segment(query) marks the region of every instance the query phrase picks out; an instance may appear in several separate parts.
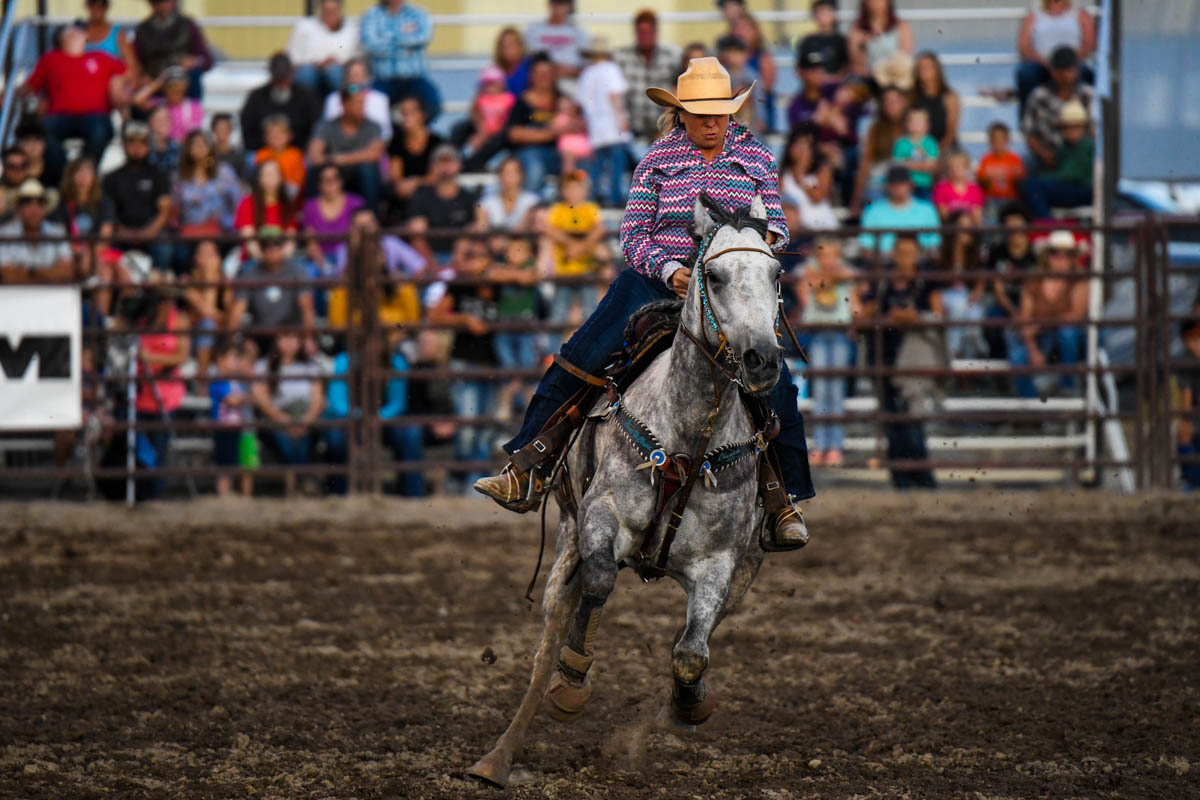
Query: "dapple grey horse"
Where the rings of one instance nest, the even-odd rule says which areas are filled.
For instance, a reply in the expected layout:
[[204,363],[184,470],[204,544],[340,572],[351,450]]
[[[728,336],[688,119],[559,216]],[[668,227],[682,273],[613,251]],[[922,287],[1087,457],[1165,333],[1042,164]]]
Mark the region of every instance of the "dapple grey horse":
[[[579,715],[592,689],[587,677],[602,606],[615,585],[619,566],[644,567],[643,538],[661,536],[665,521],[655,520],[656,494],[640,456],[615,424],[605,423],[600,415],[607,403],[600,401],[564,460],[578,506],[574,517],[565,507],[557,531],[556,556],[543,597],[545,627],[534,658],[530,684],[512,722],[492,750],[467,773],[501,787],[507,783],[511,765],[541,702],[559,720]],[[722,217],[720,226],[698,200],[694,210],[694,235],[707,246],[696,263],[680,321],[682,331],[625,392],[621,402],[657,436],[667,453],[691,453],[706,422],[711,422],[713,447],[753,438],[754,425],[737,391],[729,391],[712,418],[717,393],[710,356],[701,351],[700,342],[714,354],[722,331],[738,371],[729,375],[750,393],[765,393],[780,376],[782,352],[777,339],[778,283],[781,267],[764,240],[766,209],[760,196],[748,207]],[[764,556],[756,534],[764,520],[758,501],[757,458],[745,458],[720,473],[718,481],[698,483],[686,507],[664,569],[687,592],[687,615],[672,652],[673,692],[663,717],[686,730],[706,720],[715,705],[714,694],[701,680],[709,661],[709,638],[720,620],[736,606],[753,581]],[[705,258],[706,302],[696,277]]]

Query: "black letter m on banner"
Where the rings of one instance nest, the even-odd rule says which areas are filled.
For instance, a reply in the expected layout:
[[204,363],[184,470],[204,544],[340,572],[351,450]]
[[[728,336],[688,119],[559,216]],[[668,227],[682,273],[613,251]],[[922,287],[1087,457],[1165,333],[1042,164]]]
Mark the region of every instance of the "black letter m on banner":
[[66,335],[37,335],[20,337],[18,347],[13,348],[8,337],[0,334],[0,366],[6,379],[20,379],[25,375],[35,355],[38,356],[39,370],[38,379],[70,378],[70,337]]

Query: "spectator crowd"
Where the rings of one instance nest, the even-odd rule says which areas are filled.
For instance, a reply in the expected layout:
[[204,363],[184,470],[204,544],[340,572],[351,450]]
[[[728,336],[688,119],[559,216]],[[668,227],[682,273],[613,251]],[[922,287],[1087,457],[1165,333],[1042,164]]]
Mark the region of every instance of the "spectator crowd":
[[[988,127],[988,152],[975,163],[959,142],[962,100],[950,85],[936,51],[921,50],[892,0],[861,0],[848,30],[840,30],[836,0],[812,0],[812,31],[793,44],[800,89],[793,98],[778,97],[776,50],[742,0],[720,0],[727,29],[713,42],[677,47],[660,39],[658,15],[646,8],[632,17],[632,44],[618,49],[575,24],[573,0],[550,0],[543,22],[500,31],[465,118],[436,132],[443,99],[425,58],[435,28],[429,11],[406,0],[386,0],[357,18],[345,15],[341,0],[322,0],[267,63],[267,83],[249,92],[237,116],[205,111],[201,77],[214,63],[201,26],[169,0],[154,0],[148,19],[128,30],[107,21],[107,0],[88,0],[86,18],[61,29],[20,90],[29,104],[0,172],[0,238],[0,270],[4,282],[85,282],[89,323],[140,334],[141,386],[136,413],[169,420],[192,394],[208,398],[216,464],[243,468],[238,482],[222,477],[218,490],[251,492],[261,446],[282,464],[344,463],[347,438],[335,422],[353,417],[348,379],[355,370],[342,332],[357,321],[344,281],[354,258],[381,282],[379,317],[391,332],[379,366],[390,373],[378,398],[386,442],[399,461],[420,460],[425,447],[447,444],[458,464],[450,486],[467,487],[495,452],[498,431],[475,418],[518,415],[531,389],[528,376],[593,309],[618,264],[609,209],[622,208],[637,153],[661,133],[647,86],[672,86],[690,57],[716,54],[731,75],[734,89],[757,86],[737,120],[761,136],[779,134],[780,189],[792,236],[789,308],[803,329],[814,368],[844,368],[860,360],[909,365],[958,357],[1006,358],[1016,365],[1078,362],[1086,304],[1079,281],[1012,281],[1024,270],[1072,271],[1080,266],[1082,240],[1065,228],[1031,237],[1027,226],[1091,202],[1095,102],[1085,61],[1096,48],[1091,18],[1067,0],[1044,0],[1020,26],[1017,82],[1024,153],[1002,121]],[[809,387],[817,412],[837,417],[852,381],[818,376]],[[841,425],[814,425],[814,463],[842,464]],[[888,435],[896,457],[920,457],[920,431],[897,425]],[[912,406],[922,387],[889,380],[883,405],[896,411]],[[923,317],[954,322],[940,343],[902,325]],[[875,317],[889,322],[881,344],[855,335],[856,325]],[[164,432],[147,439],[149,462],[166,462],[169,438]],[[420,471],[408,471],[396,483],[406,495],[427,491]],[[421,425],[387,422],[413,413],[465,419]],[[440,367],[450,378],[415,381],[395,373]],[[864,232],[848,241],[832,233],[857,219]],[[315,482],[289,473],[288,488],[315,490]],[[1043,392],[1025,377],[1014,387],[1024,397]],[[102,174],[118,134],[123,158]],[[481,370],[510,368],[516,377],[484,379]],[[884,281],[858,278],[863,268],[888,270]],[[932,476],[913,473],[898,482],[925,486]],[[487,172],[486,190],[463,174]],[[970,324],[1008,318],[1006,329]],[[983,235],[986,225],[1009,229],[1001,236]],[[275,423],[256,436],[252,420]],[[101,371],[105,353],[89,356]]]

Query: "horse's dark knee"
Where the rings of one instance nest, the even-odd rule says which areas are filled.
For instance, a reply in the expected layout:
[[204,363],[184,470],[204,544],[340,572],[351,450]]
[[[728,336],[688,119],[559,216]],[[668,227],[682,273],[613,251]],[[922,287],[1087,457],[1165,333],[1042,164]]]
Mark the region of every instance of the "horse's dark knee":
[[617,565],[608,554],[596,553],[582,562],[580,575],[582,595],[593,604],[603,604],[615,586],[618,573]]

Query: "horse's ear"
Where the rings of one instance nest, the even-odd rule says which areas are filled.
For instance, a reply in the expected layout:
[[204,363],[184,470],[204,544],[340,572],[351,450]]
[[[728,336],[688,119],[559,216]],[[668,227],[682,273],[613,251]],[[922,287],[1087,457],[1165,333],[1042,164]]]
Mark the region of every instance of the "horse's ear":
[[750,217],[762,220],[767,220],[767,211],[763,200],[761,194],[756,194],[750,205]]
[[693,209],[693,217],[692,234],[698,240],[702,240],[712,229],[716,224],[702,200],[706,198],[706,194],[702,192],[700,196],[695,201]]

